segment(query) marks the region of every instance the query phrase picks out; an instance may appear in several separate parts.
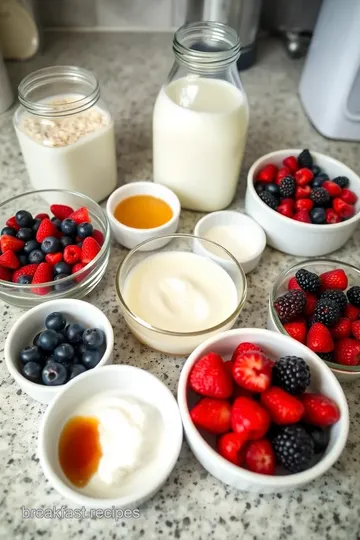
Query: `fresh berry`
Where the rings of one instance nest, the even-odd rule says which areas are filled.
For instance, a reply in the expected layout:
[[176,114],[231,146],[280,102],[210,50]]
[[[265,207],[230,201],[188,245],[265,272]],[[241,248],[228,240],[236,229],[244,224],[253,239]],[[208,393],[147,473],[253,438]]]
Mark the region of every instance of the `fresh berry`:
[[11,271],[8,269],[1,267],[0,268],[0,280],[7,281],[11,281],[12,275]]
[[312,438],[301,425],[290,425],[279,429],[272,442],[276,457],[279,463],[291,473],[298,473],[308,468],[314,455],[314,444]]
[[277,172],[275,182],[278,185],[280,185],[282,179],[290,175],[290,169],[287,167],[281,167]]
[[327,353],[333,351],[334,347],[334,343],[332,337],[328,328],[323,324],[318,322],[314,322],[309,330],[306,343],[309,348],[313,351],[317,353]]
[[243,353],[248,352],[257,351],[262,353],[263,352],[261,348],[257,345],[254,344],[250,342],[243,342],[238,345],[234,351],[232,355],[231,362],[232,360],[233,363],[237,356],[242,354]]
[[82,362],[86,369],[93,369],[100,361],[102,357],[102,353],[98,350],[90,350],[90,349],[85,351],[82,355]]
[[341,311],[338,304],[334,301],[329,298],[326,298],[319,301],[316,306],[313,317],[313,321],[321,323],[328,327],[335,325],[338,321],[341,315]]
[[12,251],[9,250],[0,255],[0,265],[1,267],[10,269],[14,270],[20,267],[20,262],[17,257]]
[[231,396],[233,388],[232,380],[224,365],[223,359],[217,353],[208,353],[196,362],[193,367],[189,377],[189,386],[196,392],[207,397],[222,398],[227,398]]
[[273,183],[267,183],[269,184],[265,184],[264,191],[266,191],[270,193],[276,198],[278,198],[280,195],[280,191],[279,186]]
[[6,222],[6,225],[11,228],[16,230],[16,231],[20,229],[21,228],[18,224],[15,216],[11,216]]
[[352,217],[353,216],[355,212],[355,208],[354,206],[347,203],[340,198],[334,198],[333,201],[333,208],[336,213],[342,218],[344,219],[348,219]]
[[283,160],[283,165],[289,169],[292,173],[295,173],[298,169],[299,167],[298,162],[295,156],[289,156]]
[[330,440],[330,433],[329,429],[316,426],[309,424],[304,424],[303,426],[306,431],[311,437],[313,441],[314,445],[314,450],[315,454],[321,453],[326,450]]
[[318,351],[317,356],[319,356],[323,361],[328,362],[334,362],[334,351],[327,353],[319,353]]
[[339,195],[342,200],[351,205],[353,205],[357,202],[358,198],[358,196],[352,191],[348,189],[345,188],[341,190],[341,194]]
[[[329,178],[328,174],[324,172],[321,172],[317,174],[313,182],[313,185],[315,181],[321,185],[326,181],[330,179]],[[314,185],[313,187],[315,187]]]
[[39,249],[38,249],[31,251],[31,252],[28,257],[28,262],[31,264],[35,264],[39,265],[41,263],[45,261],[45,254]]
[[313,177],[313,173],[310,169],[306,168],[300,168],[295,174],[296,185],[303,187],[307,185],[312,181]]
[[55,226],[58,232],[61,232],[61,226],[62,222],[59,218],[53,217],[52,216],[51,221]]
[[200,400],[190,412],[191,418],[196,427],[201,428],[213,434],[221,434],[229,431],[231,424],[231,407],[228,401],[206,397]]
[[334,289],[335,290],[329,289],[328,289],[323,292],[322,292],[320,296],[320,300],[330,299],[336,303],[337,303],[341,312],[342,313],[343,313],[347,304],[347,298],[344,292]]
[[296,318],[303,313],[306,303],[306,297],[304,291],[292,290],[282,296],[278,297],[274,303],[274,307],[278,315],[281,322],[290,322]]
[[42,243],[41,245],[41,249],[45,254],[49,254],[58,253],[60,250],[61,245],[58,239],[54,237],[48,236],[50,237],[45,238]]
[[302,210],[305,210],[309,212],[311,211],[314,205],[313,201],[307,198],[303,199],[299,199],[295,201],[295,208],[296,212],[298,212]]
[[27,379],[32,382],[36,383],[40,382],[42,367],[40,363],[36,362],[27,362],[25,365],[21,366],[21,374]]
[[309,198],[311,193],[311,189],[309,185],[305,185],[307,186],[297,186],[295,192],[295,199],[304,199]]
[[260,193],[264,192],[265,190],[265,185],[267,185],[263,182],[256,182],[254,186],[257,194],[260,195]]
[[326,212],[324,208],[316,207],[310,211],[310,218],[312,223],[319,225],[324,224],[326,221]]
[[340,364],[345,365],[352,366],[356,366],[360,364],[360,343],[356,339],[346,338],[341,340],[337,341],[335,348],[335,361]]
[[36,235],[36,231],[37,232],[40,225],[41,221],[40,219],[34,219],[34,223],[32,227],[33,234]]
[[279,425],[283,425],[297,423],[302,417],[304,410],[302,403],[292,395],[281,388],[276,386],[273,386],[262,393],[260,399],[261,403],[269,413],[272,421]]
[[82,338],[82,340],[87,349],[98,349],[104,344],[105,340],[105,335],[103,331],[101,329],[97,328],[89,328],[84,331]]
[[347,292],[347,296],[349,303],[358,308],[360,308],[360,286],[352,286]]
[[61,262],[63,258],[63,254],[60,252],[56,252],[58,253],[47,253],[45,257],[46,262],[47,262],[52,266],[54,267],[57,263]]
[[275,475],[276,461],[275,454],[272,446],[269,440],[265,439],[261,439],[259,440],[252,441],[246,446],[244,464],[246,469],[258,474]]
[[20,227],[31,227],[33,224],[33,218],[30,212],[29,212],[25,210],[21,210],[16,213],[15,218],[17,223]]
[[101,250],[101,246],[97,243],[95,239],[91,237],[88,237],[84,239],[81,250],[81,262],[85,264],[87,264],[91,262],[97,255],[100,251]]
[[91,220],[88,211],[86,207],[82,207],[80,208],[69,215],[68,218],[73,220],[74,221],[78,224],[85,222],[91,222]]
[[50,330],[55,330],[53,331],[59,332],[66,328],[66,319],[62,312],[52,312],[46,317],[45,322],[45,327]]
[[342,190],[341,189],[339,185],[334,182],[330,181],[324,181],[322,185],[322,188],[326,189],[332,199],[333,198],[340,196]]
[[333,182],[334,182],[340,186],[342,188],[347,188],[349,185],[349,180],[347,177],[343,176],[339,176],[335,178],[334,177]]
[[99,230],[98,229],[94,229],[93,233],[93,237],[97,242],[100,246],[102,246],[104,242],[104,237],[103,233]]
[[345,308],[344,315],[344,316],[352,321],[353,321],[357,320],[360,314],[360,309],[350,304],[347,304]]
[[21,240],[12,236],[8,235],[2,235],[0,239],[0,245],[2,253],[4,253],[9,250],[13,252],[17,252],[22,251],[25,245],[25,243]]
[[278,204],[277,199],[270,193],[266,191],[260,193],[259,197],[265,204],[274,210],[275,210]]
[[72,280],[63,281],[65,277],[66,278],[70,276],[67,274],[57,274],[54,278],[54,289],[57,291],[63,291],[71,287],[73,284]]
[[63,236],[59,239],[62,247],[62,249],[70,245],[73,245],[74,241],[73,238],[72,238],[68,236]]
[[291,198],[294,197],[295,193],[295,186],[296,188],[295,180],[292,176],[288,176],[284,178],[283,178],[279,186],[279,190],[281,197],[287,198]]
[[217,451],[221,456],[237,466],[241,466],[243,462],[244,454],[243,450],[245,442],[248,440],[245,434],[237,433],[230,432],[220,436],[217,442]]
[[71,380],[82,373],[86,371],[86,369],[84,365],[80,364],[72,364],[68,366],[67,365],[68,379]]
[[17,230],[11,227],[10,227],[7,226],[2,229],[0,234],[2,235],[6,235],[10,236],[17,237]]
[[79,246],[75,245],[71,245],[66,247],[65,248],[63,254],[64,261],[70,265],[72,265],[80,261],[82,253],[82,249]]
[[274,164],[269,164],[265,166],[258,172],[257,179],[262,182],[270,183],[275,181],[276,176],[278,169]]
[[311,317],[314,313],[318,299],[316,295],[312,293],[306,293],[306,303],[304,313],[306,316]]
[[71,275],[72,269],[70,265],[64,261],[58,261],[53,267],[53,271],[55,276],[61,274]]
[[41,363],[43,359],[41,354],[39,351],[38,347],[34,345],[26,347],[20,352],[20,360],[22,364],[26,364],[28,362],[34,362]]
[[327,190],[322,187],[318,188],[315,188],[311,191],[310,198],[314,203],[316,207],[325,207],[329,204],[330,200],[330,196]]
[[318,275],[303,268],[297,271],[295,275],[296,279],[302,290],[308,292],[312,293],[317,292],[321,284],[320,279]]
[[307,210],[301,210],[297,212],[296,212],[293,217],[294,220],[299,221],[305,223],[311,223],[311,221],[309,213]]
[[304,407],[303,421],[310,424],[321,427],[326,427],[334,424],[340,419],[340,412],[336,403],[330,398],[321,394],[311,393],[305,393],[299,397]]
[[293,209],[294,205],[292,200],[291,203],[282,201],[277,208],[277,212],[285,216],[285,217],[292,218],[294,213]]
[[[77,263],[72,267],[71,272],[73,274],[75,274],[87,266],[83,263]],[[80,282],[84,279],[85,275],[85,273],[82,273],[81,275],[74,278],[76,282]]]
[[301,167],[311,169],[313,168],[313,159],[308,149],[304,149],[299,155],[297,159],[299,167]]
[[67,326],[65,330],[65,335],[66,337],[68,342],[72,344],[78,344],[82,342],[82,337],[85,330],[85,329],[81,324],[77,323],[72,323]]
[[23,249],[25,254],[29,255],[32,251],[36,250],[40,250],[41,245],[35,240],[31,240],[27,242],[26,242]]
[[298,341],[301,343],[305,344],[306,341],[307,329],[306,323],[302,320],[300,321],[295,321],[287,323],[284,323],[284,329],[285,329],[289,336]]
[[77,236],[82,239],[93,235],[93,225],[90,223],[85,222],[80,224],[77,227]]
[[67,380],[68,376],[67,370],[65,366],[52,360],[47,362],[45,366],[42,371],[42,380],[45,385],[51,386],[55,386],[64,384]]
[[77,224],[74,220],[70,219],[66,219],[62,222],[61,226],[61,230],[64,234],[65,235],[71,237],[75,236],[77,232]]
[[233,362],[233,379],[241,387],[253,392],[262,392],[270,386],[272,369],[274,363],[262,353],[257,351],[249,351],[237,355]]
[[57,204],[50,205],[50,209],[54,216],[62,221],[69,217],[70,214],[74,211],[70,206]]
[[320,274],[321,283],[321,287],[323,290],[332,289],[342,290],[346,290],[348,283],[348,279],[344,270],[340,269],[336,269]]
[[28,264],[28,257],[26,253],[22,252],[17,252],[17,256],[20,262],[20,266],[24,266]]
[[351,328],[352,324],[351,320],[345,317],[341,317],[335,325],[331,327],[330,331],[332,336],[334,340],[339,340],[350,337],[351,332]]
[[268,412],[256,401],[248,397],[238,397],[234,402],[231,411],[231,426],[233,431],[237,433],[245,434],[249,440],[254,440],[263,438],[269,429],[270,423],[270,418]]
[[18,283],[21,276],[25,276],[23,275],[29,276],[32,278],[34,275],[38,266],[37,264],[29,264],[20,268],[14,272],[12,279],[14,283]]
[[56,331],[52,329],[47,329],[42,332],[41,332],[39,337],[38,340],[38,345],[42,350],[50,352],[54,351],[54,349],[58,346],[59,342],[59,337]]
[[339,223],[342,221],[340,217],[332,208],[327,208],[325,211],[325,219],[326,223],[330,224],[334,224]]
[[48,237],[57,237],[58,233],[58,230],[56,226],[52,221],[48,219],[44,219],[40,224],[38,231],[37,229],[36,237],[36,241],[40,243],[40,244]]
[[61,343],[53,352],[53,356],[55,361],[60,363],[64,365],[68,365],[73,362],[74,358],[74,349],[72,345],[67,343]]
[[[52,281],[53,277],[53,273],[52,268],[48,263],[42,262],[38,266],[33,277],[32,285],[45,283]],[[31,289],[35,294],[42,295],[48,294],[51,291],[50,287],[37,287]]]
[[302,358],[295,356],[287,356],[285,357],[281,357],[278,362],[275,363],[273,370],[273,385],[277,386],[289,393],[293,395],[297,395],[303,393],[309,385],[311,380],[310,370],[306,362]]
[[359,341],[360,341],[360,320],[356,320],[358,321],[353,321],[351,325],[351,332],[355,339]]
[[40,214],[36,214],[35,219],[39,219],[41,221],[44,219],[50,219],[50,216],[46,213],[38,213]]
[[295,276],[293,276],[289,281],[288,286],[288,290],[302,290],[297,281]]
[[33,230],[30,228],[24,228],[26,227],[19,229],[16,234],[16,237],[21,240],[25,242],[33,238]]

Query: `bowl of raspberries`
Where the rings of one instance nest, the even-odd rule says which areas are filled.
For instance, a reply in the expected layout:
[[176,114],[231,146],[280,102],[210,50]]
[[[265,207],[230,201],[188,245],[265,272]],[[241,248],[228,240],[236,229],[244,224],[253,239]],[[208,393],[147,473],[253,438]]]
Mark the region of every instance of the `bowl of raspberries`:
[[305,345],[320,357],[331,369],[338,379],[345,382],[350,382],[360,377],[360,270],[352,265],[329,259],[316,259],[301,262],[289,268],[278,276],[269,298],[268,329],[290,335],[294,339]]
[[271,493],[294,489],[315,480],[327,471],[339,457],[346,443],[349,425],[348,407],[342,388],[328,367],[311,351],[303,345],[286,336],[262,329],[244,329],[230,330],[208,340],[195,349],[186,362],[181,373],[178,389],[178,401],[187,440],[196,457],[208,472],[225,483],[245,491]]
[[344,245],[354,232],[360,218],[360,178],[356,173],[344,164],[326,155],[304,149],[286,149],[270,153],[257,160],[249,170],[245,203],[246,213],[256,220],[266,232],[268,245],[291,255],[311,257],[320,256],[333,252]]
[[20,307],[28,308],[48,300],[67,297],[82,298],[96,286],[104,275],[108,262],[110,250],[110,230],[107,218],[100,206],[85,195],[64,190],[43,190],[22,194],[0,204],[0,298],[5,302]]

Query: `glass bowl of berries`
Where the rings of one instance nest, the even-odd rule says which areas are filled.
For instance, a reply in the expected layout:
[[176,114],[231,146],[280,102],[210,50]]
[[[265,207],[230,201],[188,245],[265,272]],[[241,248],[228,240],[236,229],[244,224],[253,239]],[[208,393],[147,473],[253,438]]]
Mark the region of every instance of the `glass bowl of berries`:
[[63,190],[40,190],[19,195],[2,203],[0,209],[0,297],[4,302],[23,308],[30,308],[45,301],[68,297],[80,299],[93,290],[103,277],[108,263],[110,251],[110,229],[108,219],[100,206],[88,197],[79,193]]
[[268,329],[289,335],[294,339],[306,345],[324,361],[340,381],[347,382],[354,381],[360,377],[360,270],[353,265],[330,259],[313,259],[300,262],[287,269],[278,276],[269,297]]
[[273,152],[263,156],[256,161],[249,170],[245,203],[245,212],[258,222],[266,232],[268,245],[286,253],[297,256],[314,257],[322,256],[332,252],[344,245],[354,232],[360,219],[360,177],[346,165],[326,155],[307,150],[295,149],[286,149]]

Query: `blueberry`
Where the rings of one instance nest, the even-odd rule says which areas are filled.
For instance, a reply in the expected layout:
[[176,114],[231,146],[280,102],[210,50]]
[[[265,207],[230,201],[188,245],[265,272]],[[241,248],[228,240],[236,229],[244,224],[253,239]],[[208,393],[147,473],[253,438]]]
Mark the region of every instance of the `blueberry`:
[[22,252],[23,253],[17,253],[17,257],[19,261],[21,266],[24,266],[28,264],[28,258],[27,254]]
[[42,371],[42,379],[45,385],[51,386],[55,386],[64,384],[67,380],[68,376],[67,370],[65,366],[55,361],[51,360],[46,363],[46,364]]
[[64,343],[60,345],[55,349],[53,354],[55,361],[60,363],[64,365],[67,365],[73,362],[74,356],[74,349],[71,344],[66,343]]
[[321,172],[321,168],[317,165],[313,165],[311,169],[313,173],[314,177],[316,177]]
[[71,275],[71,270],[72,270],[70,265],[63,261],[60,262],[55,264],[53,268],[54,274],[55,276],[61,274]]
[[101,347],[105,340],[105,336],[103,331],[97,328],[89,328],[84,331],[82,338],[83,342],[89,350],[90,349],[98,349]]
[[59,274],[54,277],[54,281],[57,282],[59,281],[59,283],[55,283],[54,288],[57,291],[63,291],[71,287],[73,284],[72,280],[66,281],[61,281],[65,278],[68,277],[68,274],[62,273],[60,274]]
[[77,356],[81,359],[83,354],[84,354],[87,349],[86,345],[83,343],[81,343],[74,346],[75,348],[75,352],[76,356]]
[[86,371],[86,369],[84,365],[80,364],[73,364],[69,366],[68,365],[67,372],[68,370],[69,380],[71,380],[80,374]]
[[65,335],[68,341],[72,344],[78,344],[82,341],[82,337],[85,329],[81,324],[77,323],[73,323],[68,325],[65,330]]
[[52,253],[56,253],[60,251],[60,243],[58,239],[54,237],[50,236],[46,238],[42,242],[41,246],[41,250],[46,254]]
[[257,182],[255,185],[255,191],[259,194],[265,191],[266,183],[261,182]]
[[32,280],[32,277],[28,275],[23,275],[19,277],[17,282],[20,284],[25,285],[31,284]]
[[265,191],[267,191],[276,197],[280,197],[280,193],[279,186],[275,184],[271,183],[267,183],[265,186]]
[[34,345],[38,347],[40,346],[39,343],[39,338],[41,334],[41,332],[40,332],[34,337],[33,341],[33,345]]
[[73,245],[74,240],[70,237],[68,236],[64,236],[60,238],[60,243],[63,249],[68,246],[71,245]]
[[27,227],[22,227],[24,228],[20,228],[16,235],[19,239],[25,242],[32,239],[33,237],[33,231],[32,229]]
[[51,329],[47,329],[42,332],[41,333],[38,340],[39,344],[39,345],[43,350],[52,352],[58,345],[59,343],[59,337],[56,331]]
[[63,220],[61,224],[61,230],[64,234],[65,235],[71,237],[71,236],[75,236],[77,232],[77,226],[76,222],[71,219],[66,218],[68,219]]
[[58,218],[54,217],[50,220],[54,223],[57,228],[57,229],[61,231],[61,229],[62,221]]
[[315,180],[323,180],[321,181],[329,180],[329,178],[328,174],[324,173],[325,172],[321,172],[315,176]]
[[21,210],[16,213],[15,217],[17,224],[21,227],[31,227],[33,224],[34,220],[30,212],[29,212],[25,210]]
[[86,350],[82,357],[82,362],[86,369],[91,369],[95,367],[98,364],[102,357],[102,355],[99,350]]
[[32,228],[32,230],[35,234],[39,228],[40,224],[42,220],[38,218],[35,218],[34,221]]
[[36,250],[40,250],[40,244],[35,240],[33,239],[26,242],[24,247],[23,250],[26,254],[30,254],[32,251]]
[[325,181],[325,179],[316,177],[311,184],[313,188],[320,187],[322,187],[322,185]]
[[310,212],[310,216],[312,223],[317,224],[324,224],[326,221],[325,209],[324,208],[314,207]]
[[32,382],[39,383],[41,379],[42,365],[39,363],[30,361],[25,364],[21,369],[21,373],[22,373],[24,377]]
[[58,333],[59,341],[59,345],[66,342],[66,338],[65,335],[63,331],[59,331],[61,332],[56,332]]
[[93,235],[93,229],[94,231],[92,224],[87,222],[83,222],[77,226],[77,236],[78,236],[83,239],[85,238]]
[[37,346],[33,345],[25,348],[20,352],[20,359],[23,364],[25,364],[28,362],[41,362],[42,360],[42,356]]
[[32,264],[35,263],[35,264],[39,264],[45,260],[45,256],[43,252],[39,249],[32,250],[28,257],[28,262]]
[[64,315],[60,312],[52,312],[47,316],[45,320],[45,324],[46,328],[50,330],[54,330],[57,332],[59,332],[66,328],[66,319]]
[[319,427],[311,425],[304,425],[307,432],[311,437],[314,443],[314,447],[315,453],[319,453],[325,451],[328,445],[330,438],[330,434],[329,430]]
[[6,235],[16,237],[17,233],[16,229],[12,228],[13,227],[9,227],[5,226],[1,231],[1,235]]

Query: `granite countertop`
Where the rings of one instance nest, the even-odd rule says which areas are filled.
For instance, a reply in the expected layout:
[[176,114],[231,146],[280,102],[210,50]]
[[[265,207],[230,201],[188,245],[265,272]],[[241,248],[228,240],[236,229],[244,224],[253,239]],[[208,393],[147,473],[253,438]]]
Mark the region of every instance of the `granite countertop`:
[[[39,466],[36,447],[39,421],[45,408],[21,392],[8,373],[2,355],[0,359],[0,472],[0,539],[6,539],[110,539],[202,539],[256,540],[264,538],[283,539],[355,540],[360,538],[360,461],[359,457],[360,433],[359,393],[357,384],[345,387],[351,414],[350,434],[346,448],[336,465],[324,476],[303,489],[276,495],[259,495],[236,491],[207,474],[184,443],[180,458],[165,486],[149,501],[140,508],[140,518],[117,521],[113,519],[54,519],[23,519],[21,508],[60,507],[67,504],[48,484]],[[9,64],[9,72],[14,85],[26,74],[38,68],[53,64],[77,64],[95,71],[102,84],[102,94],[116,120],[119,182],[152,178],[151,115],[156,95],[172,63],[171,38],[170,34],[46,34],[45,52],[29,62]],[[355,169],[359,169],[360,144],[330,141],[318,135],[304,115],[296,92],[303,62],[289,59],[278,41],[266,40],[261,43],[257,65],[242,75],[251,110],[250,129],[238,196],[231,208],[240,208],[247,170],[253,161],[266,152],[285,147],[309,147],[332,155]],[[143,346],[130,334],[120,313],[114,289],[115,271],[126,251],[113,243],[110,263],[105,278],[87,300],[100,307],[109,318],[115,330],[115,362],[139,366],[159,376],[174,394],[184,359],[162,355]],[[260,265],[248,278],[248,299],[236,325],[266,327],[267,296],[278,272],[293,263],[296,259],[267,248]],[[0,184],[2,200],[31,188],[12,126],[13,110],[0,116]],[[360,266],[360,230],[335,257]],[[8,332],[21,313],[20,309],[1,305],[1,352]],[[180,231],[191,232],[199,215],[185,210],[182,214]]]

